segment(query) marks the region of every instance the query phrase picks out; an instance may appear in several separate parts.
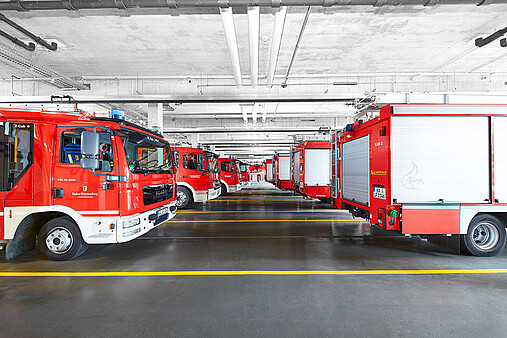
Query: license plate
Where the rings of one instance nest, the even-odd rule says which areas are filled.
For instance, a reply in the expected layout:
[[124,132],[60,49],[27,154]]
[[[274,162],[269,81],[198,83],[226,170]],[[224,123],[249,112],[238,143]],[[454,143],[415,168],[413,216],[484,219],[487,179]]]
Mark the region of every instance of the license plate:
[[386,188],[374,187],[373,193],[373,197],[379,199],[386,199]]

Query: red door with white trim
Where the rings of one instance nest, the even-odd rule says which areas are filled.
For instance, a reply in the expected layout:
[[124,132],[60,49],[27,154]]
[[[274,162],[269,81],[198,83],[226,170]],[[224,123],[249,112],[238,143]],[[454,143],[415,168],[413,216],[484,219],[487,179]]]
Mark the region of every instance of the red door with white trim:
[[[105,182],[105,176],[96,175],[90,170],[80,168],[81,151],[80,147],[81,141],[81,133],[85,128],[73,127],[57,128],[56,148],[60,150],[55,152],[54,167],[53,198],[53,204],[67,206],[79,212],[83,215],[112,216],[119,215],[119,182]],[[102,175],[108,174],[113,176],[118,175],[118,159],[116,145],[113,134],[100,131],[100,158],[101,168],[95,172]]]

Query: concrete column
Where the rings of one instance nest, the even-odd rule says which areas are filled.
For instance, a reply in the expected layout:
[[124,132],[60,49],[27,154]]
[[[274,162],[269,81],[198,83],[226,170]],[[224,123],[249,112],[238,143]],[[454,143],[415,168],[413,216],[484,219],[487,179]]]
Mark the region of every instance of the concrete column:
[[163,120],[163,108],[162,103],[149,103],[148,106],[148,128],[151,129],[155,126],[162,128],[164,127]]
[[199,134],[197,133],[192,133],[194,134],[189,134],[188,141],[190,143],[193,148],[197,148],[197,147],[200,142]]

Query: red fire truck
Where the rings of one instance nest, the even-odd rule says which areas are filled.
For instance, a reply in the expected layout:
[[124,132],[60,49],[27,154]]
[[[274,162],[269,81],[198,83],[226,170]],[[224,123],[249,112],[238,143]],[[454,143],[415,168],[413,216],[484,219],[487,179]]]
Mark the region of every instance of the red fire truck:
[[242,182],[244,186],[248,186],[251,185],[250,170],[250,166],[248,163],[240,161],[239,164],[239,170],[240,168]]
[[265,164],[255,164],[250,166],[250,173],[251,181],[254,182],[260,182],[264,180],[265,176]]
[[265,180],[270,183],[272,183],[274,182],[273,169],[273,160],[271,157],[270,159],[266,159],[265,163],[266,167],[266,176]]
[[175,216],[175,181],[171,147],[160,135],[125,121],[103,118],[91,118],[84,114],[42,111],[12,110],[0,110],[0,136],[2,144],[0,148],[3,154],[0,158],[1,186],[0,240],[6,243],[6,259],[10,259],[35,246],[37,237],[39,250],[51,260],[67,260],[77,257],[85,251],[88,244],[120,243],[129,241],[146,233],[163,222]]
[[214,199],[220,195],[220,182],[218,178],[218,170],[217,161],[218,155],[205,150],[188,147],[174,147],[176,174],[177,172],[177,199],[176,204],[179,209],[183,209],[189,206],[193,202],[205,202],[203,201]]
[[242,190],[242,186],[241,175],[239,168],[238,161],[234,159],[230,158],[218,158],[217,162],[219,169],[219,178],[221,186],[221,195],[224,195],[228,193],[237,192]]
[[332,136],[333,149],[332,164],[332,202],[335,207],[349,210],[353,215],[362,217],[387,230],[394,230],[406,235],[420,235],[430,238],[454,235],[464,251],[477,256],[492,256],[501,251],[505,244],[507,217],[507,127],[507,106],[501,105],[389,105],[382,108],[379,116],[363,123],[358,121]]
[[330,198],[331,188],[331,166],[330,161],[331,143],[328,141],[305,141],[293,148],[293,162],[292,166],[294,170],[292,186],[294,190],[305,196],[316,198],[326,201]]
[[274,184],[280,189],[291,189],[291,157],[290,153],[286,152],[276,152],[273,159],[274,163],[273,167],[274,173]]

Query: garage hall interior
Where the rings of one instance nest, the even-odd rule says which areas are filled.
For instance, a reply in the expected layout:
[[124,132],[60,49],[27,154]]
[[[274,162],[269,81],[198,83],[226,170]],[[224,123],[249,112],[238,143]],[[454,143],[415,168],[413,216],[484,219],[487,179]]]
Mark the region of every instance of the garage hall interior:
[[125,336],[184,337],[413,337],[428,336],[503,337],[507,328],[507,249],[507,62],[507,0],[442,1],[438,0],[280,0],[276,1],[112,0],[0,0],[0,332],[5,337]]

